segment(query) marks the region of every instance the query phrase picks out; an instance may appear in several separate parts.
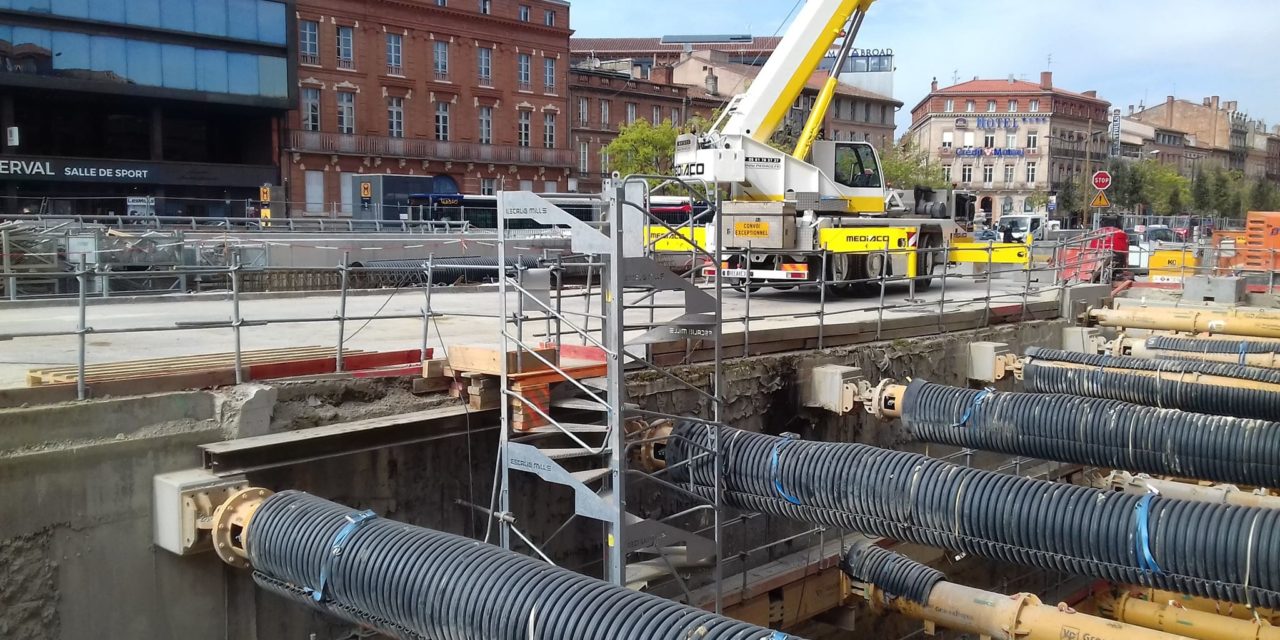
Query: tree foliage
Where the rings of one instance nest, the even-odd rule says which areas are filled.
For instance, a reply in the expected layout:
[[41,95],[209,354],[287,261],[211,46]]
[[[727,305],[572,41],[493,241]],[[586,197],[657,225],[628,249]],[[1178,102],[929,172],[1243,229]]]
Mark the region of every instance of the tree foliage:
[[898,142],[879,151],[886,183],[890,188],[906,190],[911,190],[917,187],[936,188],[944,188],[950,185],[942,176],[942,166],[939,162],[931,160],[929,153],[924,149],[910,136],[903,136]]
[[674,157],[677,131],[669,120],[655,125],[643,119],[638,119],[631,123],[622,125],[618,136],[602,151],[608,156],[611,170],[626,176],[636,174],[663,175],[670,173]]

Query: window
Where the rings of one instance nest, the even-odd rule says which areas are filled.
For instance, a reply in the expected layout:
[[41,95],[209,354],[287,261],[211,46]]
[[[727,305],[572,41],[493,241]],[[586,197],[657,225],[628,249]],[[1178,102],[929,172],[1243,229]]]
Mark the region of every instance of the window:
[[355,134],[355,93],[342,91],[337,93],[338,113],[338,132],[344,134]]
[[487,15],[491,14],[492,4],[491,0],[480,0],[479,5],[479,12],[482,14]]
[[519,190],[526,192],[533,192],[533,180],[519,180]]
[[518,114],[517,142],[519,147],[530,147],[531,131],[531,112],[526,110],[520,110]]
[[482,178],[480,191],[481,195],[490,196],[496,195],[497,190],[496,185],[496,179],[492,178]]
[[519,20],[523,22],[529,22],[531,18],[531,10],[530,6],[526,5],[520,5],[519,10]]
[[985,164],[983,167],[983,182],[989,184],[994,182],[994,165],[990,164]]
[[1040,104],[1038,99],[1030,99],[1029,102],[1029,112],[1035,113],[1039,111],[1039,104]]
[[942,181],[950,182],[954,173],[954,169],[953,165],[944,165],[941,167],[942,177]]
[[1006,140],[1005,149],[1015,149],[1017,146],[1017,133],[1006,133]]
[[671,110],[670,120],[673,125],[678,126],[681,124],[680,109],[674,106]]
[[868,101],[867,103],[863,103],[863,122],[871,122],[871,105]]
[[435,116],[435,136],[437,141],[448,141],[450,138],[450,103],[441,101],[436,103]]
[[1005,165],[1004,170],[1004,181],[1008,184],[1012,184],[1015,180],[1015,172],[1016,168],[1014,164],[1010,162]]
[[662,111],[660,106],[652,106],[652,112],[651,123],[658,126],[662,121]]
[[301,20],[299,23],[299,53],[301,64],[315,65],[319,65],[319,45],[318,40],[319,25],[317,21]]
[[479,133],[478,140],[480,144],[492,144],[493,120],[493,107],[489,106],[482,106],[478,108],[479,128]]
[[1038,131],[1029,131],[1027,135],[1027,139],[1026,148],[1030,150],[1038,148]]
[[449,76],[449,45],[448,41],[438,40],[434,44],[434,73],[436,81],[447,81]]
[[531,91],[531,54],[519,54],[518,59],[517,71],[518,89],[525,91]]
[[855,146],[846,145],[836,147],[835,154],[835,163],[836,169],[835,182],[853,188],[878,188],[882,186],[881,180],[874,157],[874,151],[869,147],[861,145]]
[[312,87],[304,87],[301,92],[302,96],[302,128],[307,131],[319,131],[321,126],[321,93],[320,89]]
[[602,162],[601,167],[601,173],[606,174],[610,172],[611,165],[609,152],[608,152],[607,147],[601,149],[600,153]]
[[403,36],[399,34],[386,33],[387,74],[395,76],[403,75]]
[[559,190],[559,186],[558,181],[544,181],[543,186],[543,193],[555,193]]
[[579,141],[579,172],[585,174],[590,173],[590,144],[586,141]]
[[631,124],[635,122],[637,115],[637,105],[634,103],[626,103],[626,120],[627,124]]
[[482,47],[477,50],[478,81],[481,86],[492,86],[492,70],[493,48],[489,47]]
[[579,97],[578,102],[578,121],[580,125],[584,127],[589,124],[589,98],[585,97]]
[[353,28],[349,26],[338,26],[336,39],[337,49],[337,67],[343,69],[354,69],[354,35]]
[[997,104],[995,100],[988,100],[987,105],[987,112],[992,113],[996,112],[997,108]]
[[1008,110],[1010,113],[1014,113],[1018,112],[1018,108],[1019,104],[1017,100],[1009,100],[1008,105]]
[[944,111],[948,113],[954,112],[954,99],[948,97],[945,101]]
[[953,148],[954,140],[954,132],[950,131],[942,132],[942,149],[949,149]]
[[991,149],[995,147],[995,143],[996,137],[994,133],[988,133],[990,132],[984,134],[984,141],[983,146],[987,149]]
[[405,136],[404,125],[404,98],[400,97],[390,97],[388,100],[388,128],[389,136],[395,138],[402,138]]
[[556,22],[556,12],[553,10],[544,10],[544,22],[545,26],[555,26]]
[[306,200],[305,209],[307,213],[324,213],[325,187],[325,176],[323,171],[305,171],[305,198]]
[[553,112],[548,112],[544,114],[544,147],[548,149],[552,149],[556,148],[557,129],[557,114]]
[[975,113],[975,102],[972,100],[967,100],[965,104],[967,114],[968,113]]
[[968,183],[972,182],[973,170],[973,166],[968,164],[962,165],[961,176],[961,181],[964,183]]
[[610,110],[611,110],[611,100],[602,99],[600,102],[600,121],[602,129],[610,129],[612,126]]
[[438,6],[443,7],[447,7],[447,0],[436,0],[435,4]]
[[1036,181],[1037,165],[1036,162],[1026,162],[1026,182],[1033,185]]
[[553,58],[544,58],[544,89],[545,93],[555,93],[556,89],[556,60]]
[[352,172],[339,172],[340,188],[340,204],[342,213],[350,215],[353,211],[353,186],[354,178],[356,174]]
[[975,137],[975,133],[971,131],[968,131],[963,134],[964,143],[963,147],[970,148],[974,146]]

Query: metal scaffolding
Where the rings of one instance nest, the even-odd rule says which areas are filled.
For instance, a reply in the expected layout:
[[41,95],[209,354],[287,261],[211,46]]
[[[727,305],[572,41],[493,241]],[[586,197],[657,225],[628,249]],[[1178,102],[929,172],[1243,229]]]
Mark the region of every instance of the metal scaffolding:
[[[528,472],[574,492],[573,518],[584,517],[604,524],[604,579],[620,586],[670,578],[690,600],[692,591],[681,575],[683,568],[711,567],[717,613],[721,610],[723,512],[720,491],[706,501],[664,477],[670,470],[651,472],[629,462],[633,453],[664,438],[655,436],[656,425],[681,421],[699,423],[714,432],[713,445],[701,453],[719,464],[722,421],[721,344],[722,306],[719,280],[712,289],[701,289],[692,278],[685,279],[650,258],[646,229],[664,228],[671,237],[717,215],[719,204],[714,187],[674,179],[640,176],[620,180],[616,177],[605,190],[607,218],[601,232],[529,192],[506,192],[499,195],[499,261],[505,261],[508,223],[518,219],[571,228],[574,253],[587,254],[600,267],[602,314],[568,312],[550,301],[548,279],[508,272],[499,285],[503,322],[500,353],[515,353],[501,360],[502,418],[498,512],[501,546],[512,549],[512,535],[521,540],[537,555],[551,561],[540,545],[522,530],[511,500],[512,471]],[[710,409],[710,419],[645,411],[627,402],[626,372],[633,369],[652,371],[705,398]],[[510,366],[535,361],[559,375],[575,394],[566,406],[596,411],[603,417],[591,423],[569,423],[556,418],[512,387],[519,375]],[[541,356],[524,335],[526,322],[540,320],[554,326],[555,344],[562,345],[564,334],[575,335],[604,354],[608,373],[603,379],[576,380],[560,361]],[[716,355],[710,393],[652,363],[648,345],[685,339],[713,343]],[[674,228],[648,209],[650,190],[674,190],[706,204],[703,211]],[[636,499],[639,487],[656,488],[699,505],[673,514],[647,517],[628,507],[628,497]],[[514,404],[534,410],[548,425],[518,432],[511,416]],[[653,309],[678,309],[675,319],[655,322]],[[703,260],[719,265],[721,254],[696,248]],[[698,517],[711,519],[710,538],[698,531]],[[593,319],[603,323],[600,332],[590,328]]]

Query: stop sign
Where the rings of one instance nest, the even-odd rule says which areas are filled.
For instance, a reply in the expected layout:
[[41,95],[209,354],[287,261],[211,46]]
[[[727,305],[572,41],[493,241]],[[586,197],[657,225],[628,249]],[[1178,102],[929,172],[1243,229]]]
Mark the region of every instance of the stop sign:
[[1099,190],[1107,190],[1112,184],[1112,175],[1107,171],[1103,170],[1095,173],[1092,178],[1092,183],[1095,188]]

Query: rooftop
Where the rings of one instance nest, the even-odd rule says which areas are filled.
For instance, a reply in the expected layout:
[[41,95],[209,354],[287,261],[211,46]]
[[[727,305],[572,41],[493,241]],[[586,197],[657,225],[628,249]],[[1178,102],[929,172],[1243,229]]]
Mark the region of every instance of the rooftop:
[[782,37],[754,37],[745,42],[738,42],[739,36],[734,36],[730,42],[682,43],[663,43],[663,38],[570,38],[570,50],[575,53],[680,53],[688,47],[693,51],[713,50],[729,52],[771,52],[777,47]]

